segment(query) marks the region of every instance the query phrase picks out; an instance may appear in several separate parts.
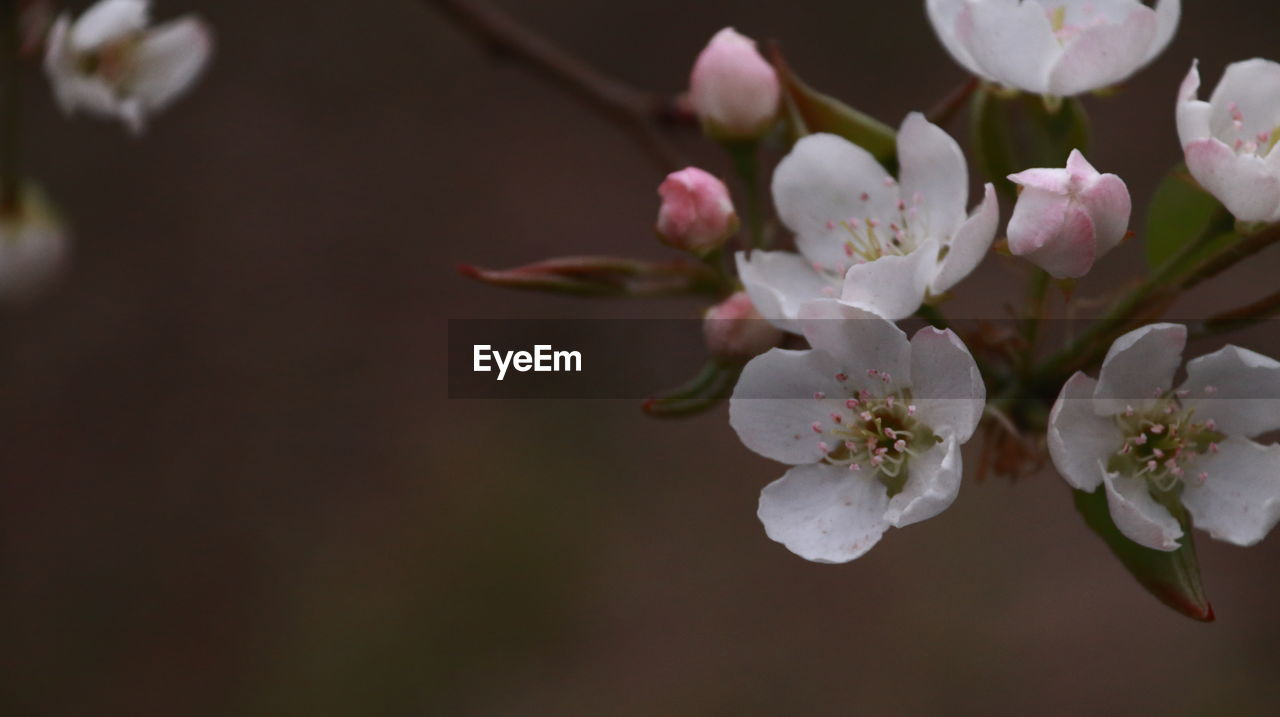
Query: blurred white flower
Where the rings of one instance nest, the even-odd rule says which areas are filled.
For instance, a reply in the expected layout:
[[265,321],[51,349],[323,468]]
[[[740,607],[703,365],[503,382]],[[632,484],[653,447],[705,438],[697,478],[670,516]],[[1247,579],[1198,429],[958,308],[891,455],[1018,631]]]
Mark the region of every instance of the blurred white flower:
[[54,24],[49,34],[44,65],[58,101],[64,111],[71,114],[80,109],[99,116],[119,119],[136,134],[143,130],[148,116],[166,107],[192,87],[209,60],[213,46],[212,35],[207,25],[196,16],[188,16],[149,28],[150,0],[101,0],[73,21],[68,13],[63,13]]
[[1008,229],[1009,249],[1015,255],[1022,256],[1057,278],[1079,278],[1088,273],[1095,261],[1119,244],[1126,234],[1131,212],[1131,200],[1126,184],[1115,174],[1100,174],[1078,150],[1073,150],[1064,169],[1050,168],[1029,169],[1007,177],[1022,187]]
[[739,275],[760,313],[788,331],[799,332],[796,316],[799,306],[810,299],[832,297],[889,319],[905,318],[917,310],[928,294],[942,294],[970,273],[983,259],[995,236],[1000,213],[992,184],[986,184],[983,201],[971,216],[965,217],[969,189],[967,167],[962,151],[952,138],[917,112],[907,116],[896,138],[902,183],[896,182],[866,150],[834,134],[814,134],[801,139],[777,167],[771,187],[781,221],[795,233],[799,253],[759,251],[737,255]]
[[1180,502],[1190,513],[1194,524],[1220,540],[1247,546],[1260,541],[1280,518],[1280,445],[1262,445],[1249,439],[1280,428],[1280,362],[1233,345],[1187,363],[1187,379],[1177,391],[1172,389],[1174,375],[1181,363],[1187,332],[1183,325],[1153,323],[1122,336],[1113,343],[1096,380],[1078,372],[1064,386],[1051,414],[1048,435],[1050,452],[1057,470],[1072,487],[1090,492],[1105,484],[1111,515],[1117,527],[1131,540],[1156,550],[1175,550],[1184,532],[1169,508]]
[[813,350],[773,349],[747,363],[730,402],[730,422],[746,446],[763,456],[794,466],[762,491],[758,512],[769,536],[802,557],[816,562],[839,563],[857,558],[874,546],[889,527],[902,527],[937,515],[956,499],[962,472],[960,446],[972,436],[984,410],[985,387],[971,354],[954,333],[925,327],[910,340],[892,322],[830,299],[808,302],[800,311],[800,323]]
[[66,229],[43,194],[37,189],[27,186],[20,191],[16,205],[11,211],[0,213],[0,297],[6,300],[21,299],[36,293],[57,275],[65,260],[69,243]]
[[1180,19],[1180,0],[1157,0],[1153,9],[1136,0],[926,0],[927,13],[942,43],[958,63],[980,78],[1024,91],[1046,95],[1069,96],[1112,85],[1126,79],[1160,53],[1171,40]]
[[1197,181],[1227,207],[1237,219],[1247,222],[1280,222],[1280,152],[1275,149],[1280,137],[1280,64],[1260,58],[1230,64],[1208,102],[1197,99],[1200,80],[1197,64],[1193,65],[1180,89],[1177,108],[1177,125],[1188,169]]

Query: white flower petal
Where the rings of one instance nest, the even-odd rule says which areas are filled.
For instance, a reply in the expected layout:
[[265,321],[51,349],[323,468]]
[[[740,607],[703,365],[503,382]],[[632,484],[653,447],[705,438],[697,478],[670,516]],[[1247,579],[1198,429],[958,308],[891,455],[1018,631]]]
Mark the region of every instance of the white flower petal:
[[957,62],[969,72],[989,81],[994,79],[985,73],[972,57],[963,40],[959,37],[957,24],[966,4],[964,0],[927,0],[926,5],[927,13],[934,30],[943,45]]
[[1178,324],[1160,323],[1141,327],[1116,339],[1103,362],[1095,392],[1095,411],[1100,415],[1112,415],[1124,411],[1128,405],[1137,409],[1149,404],[1163,392],[1169,391],[1181,359],[1187,336],[1186,327]]
[[987,0],[983,2],[968,2],[957,20],[958,33],[977,65],[999,82],[1025,91],[1042,94],[1050,91],[1049,74],[1063,53],[1044,8],[1035,2],[1020,2],[1016,0]]
[[[805,336],[814,350],[826,352],[848,368],[843,372],[849,375],[849,385],[855,388],[867,388],[874,395],[912,385],[913,377],[913,363],[912,346],[908,341],[905,333],[890,321],[866,311],[835,300],[818,300],[802,305],[799,315]],[[867,379],[869,370],[874,370],[881,376],[888,374],[892,381],[888,384],[879,379]]]
[[1047,435],[1049,451],[1054,464],[1061,476],[1074,488],[1092,493],[1103,480],[1103,467],[1111,455],[1122,447],[1122,436],[1112,418],[1097,415],[1093,406],[1093,396],[1098,382],[1081,372],[1077,372],[1064,385],[1050,415]]
[[951,241],[934,277],[930,289],[935,294],[944,293],[976,269],[988,252],[997,232],[999,220],[999,206],[993,185],[989,183],[985,185],[983,202],[960,227]]
[[917,406],[916,417],[941,435],[953,436],[959,443],[964,443],[972,436],[984,412],[986,396],[985,384],[972,355],[962,341],[951,331],[926,327],[917,332],[911,341],[912,402]]
[[1212,109],[1210,124],[1214,136],[1224,140],[1236,137],[1237,131],[1233,125],[1234,118],[1233,104],[1239,113],[1243,126],[1237,133],[1246,140],[1260,132],[1269,132],[1280,125],[1280,64],[1269,60],[1256,58],[1230,64],[1209,99]]
[[147,112],[163,109],[191,88],[204,69],[212,53],[212,35],[207,25],[196,17],[187,17],[160,25],[148,31],[136,49],[137,68],[132,83],[132,91],[143,103]]
[[1157,19],[1154,10],[1135,3],[1129,3],[1132,7],[1121,22],[1098,22],[1082,26],[1066,44],[1063,54],[1055,64],[1050,74],[1048,91],[1053,95],[1068,96],[1114,84],[1128,77],[1144,63],[1157,35]]
[[959,446],[960,442],[952,435],[918,456],[912,457],[908,464],[908,479],[902,491],[891,498],[884,517],[889,524],[900,528],[936,516],[951,505],[958,494],[962,475],[962,457]]
[[754,251],[749,254],[740,251],[735,257],[740,280],[760,315],[781,329],[799,334],[802,330],[797,320],[800,305],[811,300],[839,294],[839,283],[816,271],[805,258],[792,252],[772,251]]
[[843,410],[847,388],[834,377],[840,372],[851,373],[851,364],[820,351],[795,351],[775,348],[751,360],[742,371],[730,402],[730,423],[746,446],[761,455],[783,463],[798,464],[818,462],[826,456],[819,443],[823,441],[833,447],[843,439],[832,434],[831,413]]
[[922,222],[925,235],[945,239],[951,237],[964,220],[968,193],[968,174],[964,156],[957,142],[940,128],[928,121],[921,113],[913,112],[904,120],[897,138],[898,158],[900,165],[901,197],[909,206],[918,207],[918,214],[913,219],[913,228],[920,226],[915,222]]
[[1249,222],[1271,220],[1280,205],[1280,176],[1265,160],[1254,155],[1238,154],[1219,139],[1210,138],[1192,142],[1184,148],[1188,169],[1197,181],[1227,207],[1238,220]]
[[779,217],[796,235],[797,248],[811,261],[838,270],[850,262],[843,246],[851,237],[842,223],[852,219],[863,222],[869,217],[886,225],[897,218],[898,186],[888,181],[889,175],[866,150],[838,136],[829,134],[812,134],[798,141],[790,153],[779,163],[772,180],[772,192]]
[[70,36],[71,46],[78,51],[91,51],[104,44],[141,30],[149,23],[150,0],[103,0],[85,11],[74,24]]
[[1010,243],[1010,250],[1016,255],[1025,257],[1057,278],[1078,278],[1085,275],[1092,266],[1096,255],[1096,230],[1092,220],[1083,208],[1066,196],[1028,186],[1020,194],[1007,229]]
[[1108,474],[1105,483],[1111,517],[1121,533],[1138,544],[1157,550],[1172,551],[1179,547],[1178,540],[1184,535],[1181,526],[1169,511],[1151,497],[1147,483],[1144,479]]
[[877,543],[889,525],[884,516],[889,502],[885,486],[868,474],[859,474],[839,466],[821,464],[794,467],[780,479],[765,487],[760,496],[758,515],[769,537],[805,559],[825,563],[843,563],[861,556]]
[[1155,8],[1157,27],[1156,35],[1149,48],[1143,61],[1144,65],[1149,62],[1166,48],[1171,40],[1179,24],[1181,12],[1180,0],[1157,0]]
[[1250,437],[1280,429],[1280,361],[1230,344],[1218,351],[1189,361],[1187,365],[1188,378],[1181,388],[1188,393],[1182,405],[1194,409],[1196,422],[1213,419],[1219,431],[1226,434]]
[[1198,61],[1193,61],[1191,69],[1183,81],[1179,91],[1176,116],[1178,132],[1181,144],[1185,147],[1193,141],[1211,137],[1210,120],[1212,113],[1212,106],[1207,102],[1197,99],[1201,81],[1198,69]]
[[1253,545],[1262,540],[1280,518],[1280,445],[1263,446],[1243,438],[1233,437],[1222,443],[1218,453],[1204,455],[1193,467],[1207,474],[1203,481],[1189,476],[1184,482],[1183,503],[1191,513],[1196,526],[1207,531],[1215,538],[1243,546]]
[[1081,191],[1078,197],[1079,203],[1085,208],[1094,224],[1097,244],[1096,249],[1096,257],[1100,257],[1119,245],[1126,235],[1132,212],[1132,202],[1126,183],[1116,175],[1108,173],[1098,176]]
[[867,310],[891,320],[898,320],[912,315],[922,304],[930,283],[938,271],[938,242],[930,239],[906,256],[891,255],[851,267],[845,275],[841,300],[851,305]]

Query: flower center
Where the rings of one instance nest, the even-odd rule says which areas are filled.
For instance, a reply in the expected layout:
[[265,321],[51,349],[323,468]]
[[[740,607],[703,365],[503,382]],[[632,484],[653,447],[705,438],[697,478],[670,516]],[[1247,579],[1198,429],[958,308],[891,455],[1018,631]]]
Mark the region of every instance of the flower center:
[[[920,214],[921,198],[918,192],[909,203],[900,199],[896,206],[896,217],[886,224],[879,219],[869,216],[859,217],[855,216],[827,222],[826,228],[830,231],[840,228],[846,233],[842,246],[846,260],[842,265],[833,267],[814,267],[820,270],[828,269],[842,276],[851,266],[871,262],[886,256],[904,256],[913,252],[920,245],[920,237],[927,236],[927,229]],[[869,202],[870,195],[864,192],[859,197],[862,202]],[[893,186],[897,183],[891,178],[885,178],[886,186]]]
[[1231,102],[1228,107],[1232,118],[1232,135],[1226,138],[1232,146],[1237,154],[1250,154],[1262,157],[1267,156],[1275,145],[1280,139],[1280,126],[1275,127],[1268,131],[1261,131],[1254,135],[1247,135],[1245,131],[1245,118],[1237,103]]
[[86,75],[97,75],[110,85],[121,85],[129,79],[134,69],[135,51],[141,42],[142,34],[133,34],[104,44],[96,49],[80,54],[77,60],[79,71]]
[[[928,449],[940,440],[929,427],[916,418],[916,406],[911,403],[911,393],[907,388],[877,396],[866,390],[858,390],[854,396],[844,401],[840,409],[831,412],[829,423],[816,422],[813,427],[816,432],[825,434],[819,445],[828,464],[848,466],[851,471],[862,472],[886,485],[890,497],[902,491],[906,483],[910,458]],[[891,378],[885,373],[871,369],[867,376],[889,383]],[[849,379],[845,374],[838,374],[837,379],[843,382]],[[816,399],[826,399],[824,394],[815,394]]]
[[[1184,409],[1179,398],[1185,396],[1163,392],[1153,405],[1141,411],[1128,407],[1114,418],[1125,438],[1122,448],[1112,456],[1107,466],[1108,470],[1130,476],[1145,477],[1154,493],[1169,493],[1175,490],[1199,456],[1207,452],[1217,452],[1218,444],[1226,437],[1217,431],[1213,421],[1196,422],[1194,418],[1194,409]],[[1199,472],[1195,478],[1202,483],[1210,477],[1204,472]]]

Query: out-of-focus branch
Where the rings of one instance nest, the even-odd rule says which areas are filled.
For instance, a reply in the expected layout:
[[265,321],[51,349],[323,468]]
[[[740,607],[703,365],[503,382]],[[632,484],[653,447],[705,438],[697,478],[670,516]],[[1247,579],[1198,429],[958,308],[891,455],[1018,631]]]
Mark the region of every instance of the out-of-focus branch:
[[11,216],[17,209],[21,180],[19,151],[20,117],[20,55],[21,47],[18,0],[0,0],[0,213]]
[[966,105],[969,99],[980,84],[979,78],[973,77],[957,87],[944,97],[932,108],[925,114],[930,122],[944,128],[949,125]]
[[674,98],[638,89],[618,79],[607,75],[543,36],[529,29],[487,0],[422,0],[438,8],[457,24],[498,53],[512,57],[576,95],[609,120],[628,130],[653,157],[665,173],[687,165],[679,151],[664,134],[664,130],[679,127],[697,127],[696,118]]
[[1207,336],[1242,329],[1274,318],[1280,314],[1280,291],[1276,291],[1260,300],[1243,307],[1216,315],[1208,319],[1192,324],[1189,328],[1193,337]]

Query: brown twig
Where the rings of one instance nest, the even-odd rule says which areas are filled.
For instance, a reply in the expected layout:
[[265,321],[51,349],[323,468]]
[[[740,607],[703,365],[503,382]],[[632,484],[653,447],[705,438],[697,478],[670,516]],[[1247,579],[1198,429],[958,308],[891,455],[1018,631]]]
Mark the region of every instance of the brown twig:
[[673,98],[641,90],[603,73],[543,36],[532,31],[487,0],[424,0],[438,8],[455,22],[497,52],[519,60],[543,76],[575,94],[602,115],[629,131],[653,157],[662,171],[666,172],[686,166],[682,154],[663,133],[663,129],[675,127],[697,127],[696,119]]
[[1280,290],[1241,308],[1219,314],[1189,326],[1193,337],[1200,337],[1242,329],[1273,318],[1280,314]]
[[944,128],[951,123],[964,107],[970,97],[980,84],[980,80],[976,77],[972,77],[943,98],[927,112],[926,116],[930,122]]

